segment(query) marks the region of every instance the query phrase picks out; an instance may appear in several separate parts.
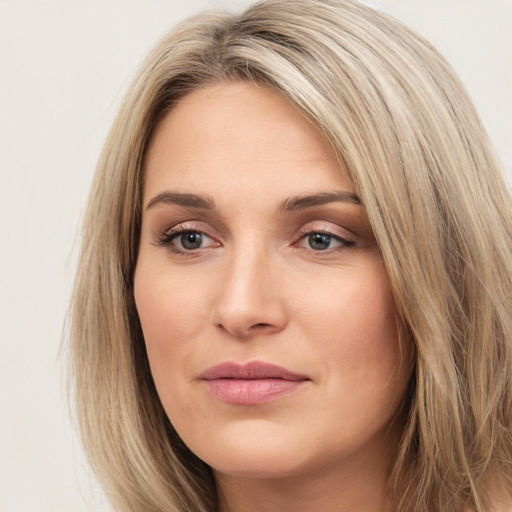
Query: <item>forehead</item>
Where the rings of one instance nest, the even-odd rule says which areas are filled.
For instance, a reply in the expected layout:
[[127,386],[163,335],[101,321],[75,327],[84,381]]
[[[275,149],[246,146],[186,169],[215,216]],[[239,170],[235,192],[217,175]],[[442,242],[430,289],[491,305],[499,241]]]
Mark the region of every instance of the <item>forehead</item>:
[[145,198],[160,192],[162,188],[183,189],[198,188],[205,193],[226,192],[226,186],[240,193],[262,190],[296,193],[324,191],[331,188],[353,190],[346,174],[341,168],[329,144],[313,125],[290,102],[277,92],[268,88],[246,83],[224,83],[198,90],[184,97],[162,120],[157,127],[150,143],[146,160]]

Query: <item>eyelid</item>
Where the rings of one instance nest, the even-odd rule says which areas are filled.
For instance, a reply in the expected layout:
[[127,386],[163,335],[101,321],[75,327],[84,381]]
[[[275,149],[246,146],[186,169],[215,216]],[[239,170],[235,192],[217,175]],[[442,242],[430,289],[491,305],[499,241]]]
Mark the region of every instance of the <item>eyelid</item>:
[[[220,241],[220,237],[214,228],[208,223],[201,220],[187,220],[169,226],[155,233],[154,238],[153,245],[163,247],[178,255],[189,256],[197,255],[201,252],[207,249],[224,246]],[[317,220],[306,222],[296,233],[291,244],[293,246],[315,254],[327,254],[341,251],[355,246],[358,239],[356,234],[350,229],[328,220]],[[196,232],[201,234],[213,241],[209,245],[195,249],[190,249],[180,248],[172,243],[181,233],[186,233],[189,232]],[[306,238],[310,235],[315,233],[326,235],[339,242],[335,247],[323,249],[315,249],[311,247],[302,246]]]
[[314,220],[306,223],[298,230],[298,234],[301,235],[317,232],[333,236],[346,240],[355,242],[358,234],[351,229],[331,220],[323,220]]
[[302,227],[297,234],[297,238],[293,245],[297,246],[310,235],[316,233],[326,235],[340,242],[340,246],[334,248],[322,250],[316,250],[311,248],[303,247],[303,249],[316,254],[326,254],[343,250],[352,247],[356,245],[356,240],[353,233],[349,230],[345,228],[342,234],[342,228],[336,225],[326,228],[325,222],[312,222]]
[[183,233],[192,232],[196,232],[201,234],[215,242],[214,246],[218,247],[222,245],[218,239],[219,237],[212,234],[213,229],[205,228],[204,222],[190,221],[186,221],[170,226],[160,231],[155,234],[153,245],[166,247],[176,253],[184,254],[182,253],[194,254],[202,249],[205,249],[209,247],[200,248],[196,250],[181,250],[178,248],[172,246],[172,241],[178,236]]

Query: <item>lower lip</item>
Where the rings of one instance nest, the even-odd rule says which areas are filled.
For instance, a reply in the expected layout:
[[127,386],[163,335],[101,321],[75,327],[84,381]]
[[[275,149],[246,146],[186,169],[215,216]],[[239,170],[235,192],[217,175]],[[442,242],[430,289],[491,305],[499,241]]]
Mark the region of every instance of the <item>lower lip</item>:
[[301,380],[295,381],[282,379],[271,378],[267,379],[217,379],[205,381],[211,394],[221,401],[233,404],[246,405],[254,405],[263,404],[279,398],[297,390],[304,386],[307,380]]

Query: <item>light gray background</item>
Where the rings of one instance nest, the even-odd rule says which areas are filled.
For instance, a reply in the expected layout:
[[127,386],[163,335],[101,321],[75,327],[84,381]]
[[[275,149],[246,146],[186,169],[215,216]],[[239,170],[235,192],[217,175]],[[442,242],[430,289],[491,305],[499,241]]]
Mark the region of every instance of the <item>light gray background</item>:
[[[0,512],[95,512],[111,510],[89,473],[69,419],[64,397],[63,357],[59,350],[76,255],[77,231],[98,154],[123,93],[144,55],[171,24],[202,8],[224,6],[240,8],[249,1],[186,0],[0,0]],[[512,182],[512,0],[374,0],[368,3],[401,18],[426,36],[448,57],[466,84],[497,147]]]

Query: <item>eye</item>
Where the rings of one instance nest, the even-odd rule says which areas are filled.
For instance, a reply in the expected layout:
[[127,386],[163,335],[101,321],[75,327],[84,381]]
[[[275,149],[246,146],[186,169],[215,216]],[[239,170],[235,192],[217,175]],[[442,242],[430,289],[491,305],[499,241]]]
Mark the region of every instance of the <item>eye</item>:
[[329,248],[333,240],[334,240],[332,236],[327,234],[321,233],[311,233],[307,236],[307,240],[309,247],[315,250],[325,250]]
[[304,234],[299,241],[299,246],[317,252],[324,251],[328,252],[334,250],[334,251],[349,247],[354,246],[355,242],[331,233],[319,231],[313,231]]
[[203,243],[207,243],[207,241],[211,239],[202,233],[194,231],[187,231],[180,234],[175,235],[171,240],[176,244],[180,244],[182,249],[190,250],[200,249],[203,245]]
[[190,230],[186,230],[173,234],[169,237],[169,243],[178,250],[191,251],[212,246],[217,245],[215,241],[207,235],[199,231]]
[[172,252],[179,253],[184,253],[191,252],[210,247],[218,247],[220,244],[202,231],[191,229],[186,229],[182,227],[173,228],[170,232],[163,233],[156,243],[157,245],[169,248]]

